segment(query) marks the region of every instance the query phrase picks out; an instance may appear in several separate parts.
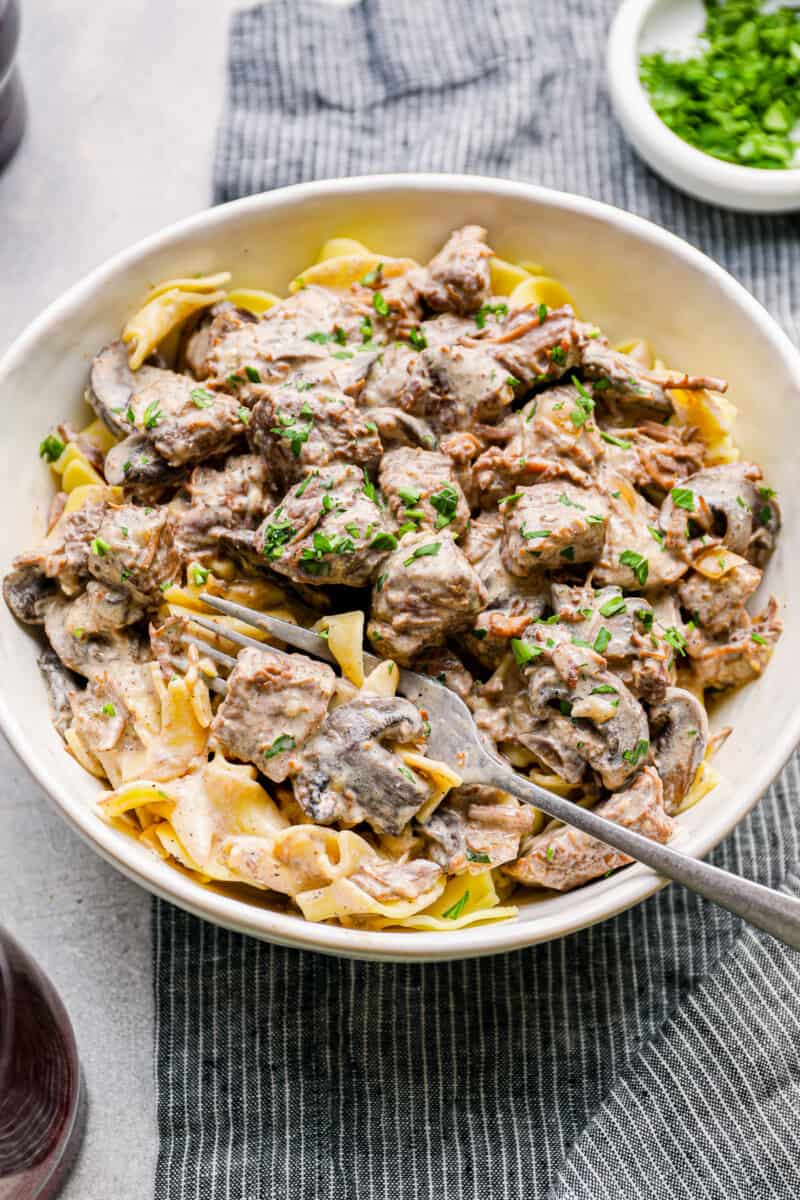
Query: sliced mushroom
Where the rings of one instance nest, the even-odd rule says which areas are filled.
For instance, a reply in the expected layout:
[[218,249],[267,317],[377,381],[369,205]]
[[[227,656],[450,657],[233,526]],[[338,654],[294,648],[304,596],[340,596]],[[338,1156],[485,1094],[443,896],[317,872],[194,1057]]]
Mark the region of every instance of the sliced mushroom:
[[141,661],[147,657],[147,648],[141,635],[134,629],[93,634],[86,631],[80,623],[82,610],[71,601],[57,597],[48,608],[45,620],[45,632],[53,649],[63,664],[71,670],[87,678],[91,678],[113,666],[126,662]]
[[149,438],[144,433],[133,433],[111,448],[105,457],[104,472],[107,481],[111,486],[148,487],[173,484],[179,481],[185,472],[182,468],[173,468],[155,451]]
[[58,590],[55,581],[46,577],[36,565],[28,564],[11,571],[3,579],[3,593],[6,604],[15,617],[24,623],[40,625],[44,623],[46,612]]
[[654,764],[663,784],[665,810],[670,814],[677,812],[694,779],[707,748],[709,732],[706,709],[694,695],[680,688],[669,688],[662,704],[651,707],[649,716],[652,746],[654,753]]
[[758,466],[744,462],[709,467],[686,479],[680,488],[673,489],[664,500],[660,515],[660,526],[667,536],[667,545],[691,558],[705,545],[695,535],[696,530],[706,538],[716,539],[733,552],[744,556],[756,565],[763,565],[770,553],[780,526],[780,511],[771,490],[761,485],[762,474]]
[[399,834],[428,797],[428,788],[385,743],[402,744],[420,739],[423,734],[423,721],[417,709],[407,700],[363,695],[341,705],[330,713],[318,733],[306,744],[300,756],[302,768],[292,781],[296,801],[310,818],[321,825],[339,821],[349,826],[364,820],[377,832]]
[[37,660],[37,665],[42,675],[48,695],[52,720],[57,732],[63,738],[72,721],[72,711],[71,698],[78,690],[78,677],[66,668],[52,648],[45,649]]
[[135,373],[128,367],[129,351],[123,342],[118,340],[105,347],[93,360],[90,375],[90,389],[87,393],[87,399],[97,415],[112,433],[120,437],[126,437],[133,429],[133,424],[127,415],[132,394],[156,380],[166,373],[162,368],[145,364]]
[[598,772],[606,788],[617,791],[644,762],[649,750],[649,734],[647,718],[640,704],[618,676],[589,664],[583,676],[570,686],[555,667],[545,666],[530,671],[528,687],[529,706],[536,725],[522,740],[526,746],[563,777],[575,782],[583,775],[579,761]]
[[499,789],[479,784],[467,784],[454,789],[426,822],[420,826],[420,831],[435,844],[430,848],[430,857],[450,873],[478,873],[514,860],[519,852],[520,838],[532,831],[535,811],[528,805],[519,803]]

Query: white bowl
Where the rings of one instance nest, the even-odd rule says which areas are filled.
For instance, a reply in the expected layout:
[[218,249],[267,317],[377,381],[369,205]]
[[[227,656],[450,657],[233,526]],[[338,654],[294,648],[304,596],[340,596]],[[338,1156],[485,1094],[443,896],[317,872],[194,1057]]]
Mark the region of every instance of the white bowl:
[[[613,340],[642,335],[673,365],[728,378],[741,410],[737,433],[744,450],[763,465],[768,482],[781,491],[786,529],[768,571],[768,587],[786,600],[800,590],[800,517],[793,432],[800,423],[800,356],[764,309],[730,276],[695,249],[651,223],[593,201],[527,185],[474,177],[390,175],[303,184],[231,203],[178,223],[112,259],[48,308],[13,345],[0,363],[0,402],[4,416],[0,471],[6,480],[5,519],[0,530],[0,570],[42,530],[53,486],[36,450],[51,423],[80,416],[89,360],[97,348],[116,336],[127,315],[151,285],[166,277],[231,269],[236,283],[282,291],[330,235],[352,235],[379,249],[425,260],[453,228],[468,221],[487,225],[495,250],[509,259],[537,258],[568,284],[582,313],[601,324]],[[403,960],[460,958],[503,951],[558,937],[614,915],[650,895],[661,885],[658,877],[638,864],[568,895],[526,903],[516,921],[443,934],[364,932],[313,924],[287,914],[205,889],[152,855],[143,845],[103,823],[92,809],[100,787],[67,755],[50,722],[45,694],[35,663],[38,642],[0,604],[0,722],[12,744],[72,827],[128,876],[187,910],[235,930],[284,944],[354,957]],[[800,619],[794,606],[785,609],[786,632],[763,679],[723,702],[713,724],[735,726],[717,761],[726,782],[679,819],[678,846],[702,856],[740,821],[775,777],[800,737],[799,673]]]
[[759,212],[783,212],[800,208],[800,169],[767,170],[741,166],[714,158],[683,141],[656,114],[639,79],[639,61],[641,54],[664,50],[683,53],[691,49],[705,22],[705,11],[702,0],[623,0],[611,27],[607,51],[608,85],[615,115],[633,146],[654,171],[678,188],[705,201],[732,209]]

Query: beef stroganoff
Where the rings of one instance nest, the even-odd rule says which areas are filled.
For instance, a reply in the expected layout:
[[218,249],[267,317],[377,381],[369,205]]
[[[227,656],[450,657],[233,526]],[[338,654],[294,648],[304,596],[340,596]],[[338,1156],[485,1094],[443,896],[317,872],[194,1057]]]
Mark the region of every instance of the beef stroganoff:
[[[312,919],[365,928],[449,929],[515,916],[519,888],[569,890],[625,865],[623,855],[488,786],[462,784],[456,767],[426,754],[426,714],[396,693],[398,665],[431,674],[466,700],[488,745],[530,779],[661,842],[671,838],[675,816],[715,786],[706,703],[709,694],[750,682],[764,670],[781,629],[774,598],[758,614],[747,609],[780,530],[779,508],[757,465],[739,460],[725,381],[667,368],[641,340],[613,348],[599,327],[579,316],[565,287],[533,263],[511,264],[492,254],[485,229],[469,226],[454,232],[428,264],[373,253],[352,239],[333,238],[283,297],[230,286],[228,274],[168,280],[153,290],[116,340],[96,354],[86,394],[95,418],[81,431],[64,424],[48,432],[40,449],[58,481],[44,540],[17,558],[3,585],[7,605],[21,621],[41,627],[47,644],[39,660],[65,750],[106,785],[97,813],[205,884],[250,886]],[[254,632],[223,616],[217,636],[196,625],[204,591],[321,631],[340,668],[269,645],[241,650],[225,685],[217,674],[214,650],[237,653],[226,632]],[[384,661],[366,674],[364,640]],[[208,655],[184,641],[187,632],[207,642]]]

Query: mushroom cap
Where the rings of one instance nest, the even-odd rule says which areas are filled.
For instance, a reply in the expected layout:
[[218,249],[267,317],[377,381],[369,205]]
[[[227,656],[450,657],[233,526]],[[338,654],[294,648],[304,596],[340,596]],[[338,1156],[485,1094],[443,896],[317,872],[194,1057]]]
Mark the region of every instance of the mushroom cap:
[[654,763],[663,784],[665,810],[672,815],[678,810],[693,781],[706,752],[709,734],[708,720],[705,708],[693,694],[683,689],[675,687],[668,689],[663,702],[650,708],[651,743],[654,753]]

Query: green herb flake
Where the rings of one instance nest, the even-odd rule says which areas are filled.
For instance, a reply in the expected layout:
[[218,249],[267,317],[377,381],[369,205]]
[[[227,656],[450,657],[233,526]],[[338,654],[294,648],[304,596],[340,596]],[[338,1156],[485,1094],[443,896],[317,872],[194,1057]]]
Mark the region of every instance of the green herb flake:
[[286,734],[281,734],[273,740],[268,749],[264,750],[264,759],[270,759],[283,752],[291,750],[295,748],[296,742],[293,736]]
[[595,652],[602,655],[608,646],[611,640],[611,633],[604,625],[597,633],[593,646]]
[[163,416],[159,408],[159,401],[156,399],[148,404],[144,410],[143,419],[143,427],[147,430],[154,428],[158,425]]
[[369,544],[370,549],[382,551],[391,551],[397,548],[398,542],[396,536],[390,532],[386,531],[381,531],[374,536]]
[[518,666],[522,667],[543,653],[543,649],[539,646],[533,645],[521,639],[516,638],[512,638],[510,644],[514,658]]
[[468,861],[485,864],[491,864],[491,859],[489,855],[483,852],[477,852],[473,851],[468,847],[465,852],[465,855]]
[[563,347],[559,344],[551,348],[549,352],[549,357],[552,362],[558,365],[564,365],[566,362],[566,353]]
[[108,717],[112,717],[116,715],[116,710],[114,704],[111,702],[106,702],[102,707],[101,711],[104,716]]
[[426,349],[428,345],[426,337],[420,328],[416,327],[411,329],[408,336],[410,344],[418,351]]
[[384,296],[380,291],[375,291],[372,299],[373,307],[379,316],[386,318],[390,315],[390,308]]
[[399,488],[397,494],[405,506],[412,507],[420,502],[421,497],[421,493],[420,489],[409,487]]
[[648,578],[649,568],[649,564],[646,557],[632,550],[629,549],[622,552],[619,557],[619,561],[621,565],[629,567],[634,574],[640,586],[644,587]]
[[606,442],[621,449],[626,450],[630,449],[632,445],[631,441],[620,438],[605,431],[600,431],[601,438]]
[[90,546],[91,552],[100,557],[106,556],[110,549],[110,545],[104,540],[98,537],[97,537],[91,541]]
[[609,617],[618,614],[626,609],[626,603],[622,594],[611,598],[603,603],[600,607],[599,611],[602,616]]
[[245,426],[249,425],[251,414],[249,410],[246,407],[242,406],[237,409],[237,417]]
[[195,407],[199,409],[205,409],[210,407],[214,402],[215,398],[214,394],[203,388],[194,388],[189,395]]
[[429,497],[429,503],[437,512],[435,526],[437,530],[445,527],[451,523],[456,514],[459,499],[457,491],[452,484],[445,484],[440,490]]
[[443,913],[443,918],[454,920],[458,919],[464,910],[468,902],[470,894],[468,888],[455,903]]
[[190,574],[193,585],[198,587],[204,585],[207,581],[209,574],[209,570],[197,564],[193,564],[190,569]]
[[547,318],[548,314],[548,306],[544,303],[540,303],[537,310],[537,313],[540,325],[544,324]]
[[649,741],[641,738],[632,749],[625,750],[622,755],[623,759],[632,765],[636,765],[647,755],[650,745]]
[[505,496],[498,501],[498,506],[514,503],[515,502],[522,497],[523,493],[519,492],[515,492],[515,493]]
[[614,687],[608,684],[601,684],[591,689],[590,695],[601,695],[610,694],[617,695],[618,693]]
[[432,542],[416,547],[408,559],[404,560],[403,565],[406,569],[416,560],[425,557],[437,556],[441,548],[441,542]]
[[647,527],[649,532],[658,545],[663,548],[665,541],[665,534],[654,526],[648,525]]
[[680,655],[685,655],[687,642],[685,637],[675,626],[670,626],[665,629],[663,640]]
[[380,282],[383,270],[383,263],[378,263],[376,267],[365,274],[359,281],[363,286],[369,287],[373,287]]
[[750,636],[752,641],[757,644],[762,645],[768,645],[767,640],[762,636],[756,632],[752,632]]
[[688,488],[675,487],[671,491],[671,496],[675,506],[684,510],[691,512],[695,511],[695,496],[693,491]]
[[53,434],[48,434],[39,445],[39,455],[48,462],[52,463],[58,460],[66,448],[65,443],[57,436]]

